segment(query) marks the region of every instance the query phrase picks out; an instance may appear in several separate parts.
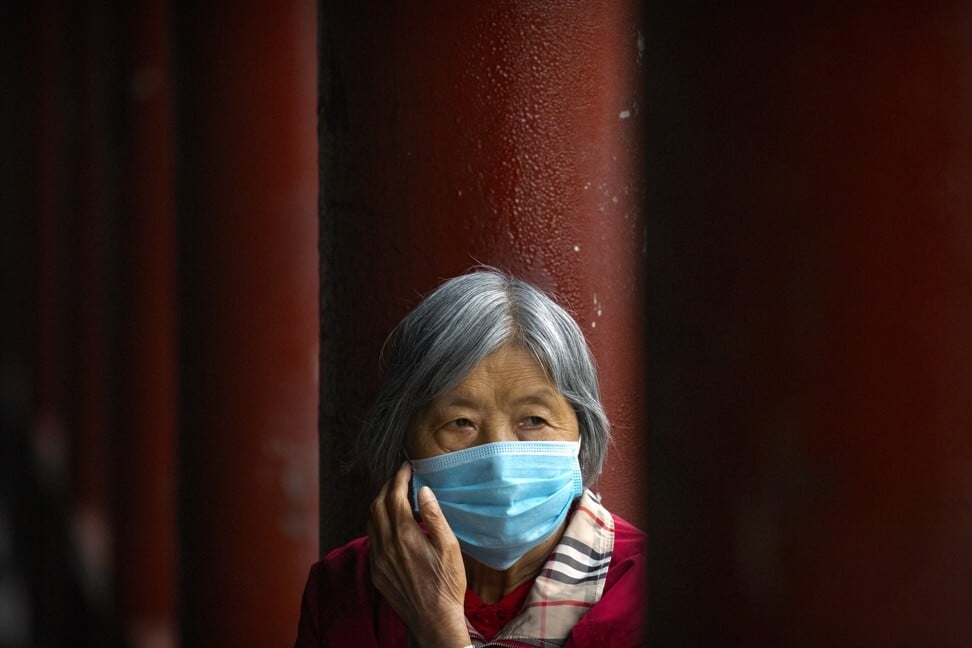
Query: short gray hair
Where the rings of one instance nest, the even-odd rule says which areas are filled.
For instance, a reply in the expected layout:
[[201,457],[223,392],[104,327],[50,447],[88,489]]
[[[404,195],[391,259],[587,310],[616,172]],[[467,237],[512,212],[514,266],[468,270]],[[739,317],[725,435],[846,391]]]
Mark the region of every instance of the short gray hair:
[[610,437],[610,427],[600,399],[595,365],[582,331],[571,316],[538,288],[492,268],[484,268],[447,280],[424,298],[398,325],[388,340],[389,357],[386,377],[359,438],[359,449],[377,484],[387,481],[404,460],[405,433],[414,414],[442,393],[458,385],[483,359],[510,342],[532,352],[562,396],[571,404],[577,417],[581,442],[579,459],[586,486],[594,483],[601,471]]

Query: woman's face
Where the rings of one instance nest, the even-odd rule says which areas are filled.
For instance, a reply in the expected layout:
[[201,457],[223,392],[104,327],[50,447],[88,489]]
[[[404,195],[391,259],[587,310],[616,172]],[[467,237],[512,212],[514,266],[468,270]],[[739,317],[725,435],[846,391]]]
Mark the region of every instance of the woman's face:
[[571,406],[549,380],[534,356],[528,351],[516,346],[504,346],[486,358],[456,387],[440,395],[415,415],[406,434],[405,445],[409,458],[423,459],[483,444],[501,441],[577,441],[579,437],[577,418]]

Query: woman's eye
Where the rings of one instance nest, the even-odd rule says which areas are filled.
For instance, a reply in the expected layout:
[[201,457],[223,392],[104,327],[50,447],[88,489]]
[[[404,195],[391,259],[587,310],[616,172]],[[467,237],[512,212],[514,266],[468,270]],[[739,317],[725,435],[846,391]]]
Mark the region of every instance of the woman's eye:
[[460,418],[453,421],[451,425],[454,427],[471,427],[472,423],[469,419],[465,418]]
[[546,421],[542,418],[538,416],[528,416],[522,421],[525,426],[530,427],[539,427],[545,425]]

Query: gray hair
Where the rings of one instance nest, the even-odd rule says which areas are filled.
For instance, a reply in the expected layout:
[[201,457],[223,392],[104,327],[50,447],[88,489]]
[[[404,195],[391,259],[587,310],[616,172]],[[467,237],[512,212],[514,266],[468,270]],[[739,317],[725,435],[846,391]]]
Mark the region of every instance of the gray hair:
[[595,366],[583,333],[572,317],[543,292],[527,283],[487,267],[445,281],[404,318],[389,337],[390,355],[385,380],[367,419],[358,447],[377,484],[387,482],[404,459],[404,437],[413,415],[439,395],[459,384],[483,359],[510,342],[532,352],[562,396],[570,403],[577,415],[581,444],[579,460],[586,486],[592,484],[600,474],[610,438],[610,427],[600,399]]

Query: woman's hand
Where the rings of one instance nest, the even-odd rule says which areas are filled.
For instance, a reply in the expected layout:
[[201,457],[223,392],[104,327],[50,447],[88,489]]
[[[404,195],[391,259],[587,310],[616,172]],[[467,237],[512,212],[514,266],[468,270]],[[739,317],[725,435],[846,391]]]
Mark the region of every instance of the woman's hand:
[[458,648],[471,644],[466,626],[463,606],[466,588],[466,578],[459,545],[430,489],[423,486],[418,495],[421,517],[428,531],[427,536],[415,520],[406,495],[412,467],[406,462],[383,487],[371,506],[372,518],[368,525],[372,579],[375,586],[408,626],[420,645],[429,647]]

